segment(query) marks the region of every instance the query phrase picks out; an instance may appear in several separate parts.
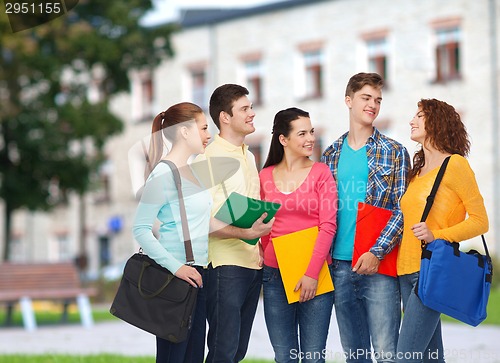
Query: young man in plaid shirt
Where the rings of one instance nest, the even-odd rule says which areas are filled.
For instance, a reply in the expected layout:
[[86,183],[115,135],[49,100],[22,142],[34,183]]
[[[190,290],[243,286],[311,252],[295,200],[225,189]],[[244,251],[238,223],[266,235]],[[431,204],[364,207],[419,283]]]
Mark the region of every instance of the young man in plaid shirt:
[[[337,183],[339,204],[338,211],[337,232],[332,249],[333,264],[332,277],[335,288],[335,309],[341,341],[347,362],[372,362],[372,357],[378,362],[395,362],[397,342],[401,316],[400,294],[397,277],[377,273],[380,262],[400,242],[403,228],[403,218],[399,203],[407,185],[407,176],[410,165],[409,153],[401,144],[380,133],[372,124],[379,114],[382,97],[383,80],[377,73],[358,73],[349,80],[345,95],[345,102],[349,110],[349,130],[325,150],[321,160],[329,166]],[[358,202],[362,202],[392,211],[392,216],[376,241],[369,251],[361,255],[353,267],[352,262]]]

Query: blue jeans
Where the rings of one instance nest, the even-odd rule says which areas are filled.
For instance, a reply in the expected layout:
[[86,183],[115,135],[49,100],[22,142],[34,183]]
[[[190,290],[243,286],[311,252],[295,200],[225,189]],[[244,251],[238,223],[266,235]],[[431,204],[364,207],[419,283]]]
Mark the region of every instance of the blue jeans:
[[209,326],[208,339],[207,337],[208,353],[205,363],[223,362],[232,363],[242,361],[247,351],[251,331],[259,299],[262,283],[262,270],[249,269],[237,266],[219,266],[215,268],[209,265],[208,275],[207,308],[207,314]]
[[[294,362],[310,363],[315,362],[325,362],[325,349],[333,303],[333,292],[319,295],[304,303],[288,303],[279,269],[264,266],[263,279],[264,310],[267,329],[275,355],[275,361],[279,363]],[[299,341],[299,330],[300,332],[300,344]]]
[[441,328],[440,313],[423,305],[420,299],[415,293],[415,286],[418,282],[419,272],[410,274],[399,276],[399,280],[403,303],[404,315],[397,348],[398,354],[398,358],[397,362],[444,362],[444,352]]
[[[341,343],[345,354],[347,363],[354,362],[372,363],[372,357],[378,362],[395,362],[399,329],[401,318],[401,306],[398,279],[393,277],[380,274],[368,275],[360,275],[352,271],[351,261],[333,260],[332,278],[335,288],[334,294],[335,300],[335,309],[339,330]],[[373,344],[373,353],[370,351]]]
[[156,355],[156,363],[203,363],[205,347],[206,325],[206,304],[207,290],[206,286],[207,280],[207,270],[199,266],[195,266],[202,276],[204,287],[199,289],[198,292],[194,316],[192,326],[188,336],[185,341],[178,343],[173,343],[162,338],[156,337],[157,354]]

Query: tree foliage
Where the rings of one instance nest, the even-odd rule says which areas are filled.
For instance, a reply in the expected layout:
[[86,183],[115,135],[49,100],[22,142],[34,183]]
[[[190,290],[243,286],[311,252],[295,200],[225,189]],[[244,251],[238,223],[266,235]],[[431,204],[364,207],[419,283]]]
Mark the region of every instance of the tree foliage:
[[111,96],[129,88],[128,72],[133,69],[148,69],[157,65],[160,60],[172,55],[169,39],[172,28],[168,26],[149,28],[140,26],[139,20],[152,6],[151,0],[106,1],[100,0],[80,0],[77,6],[66,14],[50,22],[24,31],[13,33],[3,8],[0,17],[0,198],[4,200],[5,222],[5,235],[3,259],[9,259],[10,226],[12,213],[21,208],[33,210],[47,210],[55,205],[54,190],[75,191],[82,194],[89,190],[91,177],[102,160],[102,152],[107,138],[122,131],[123,123],[108,111],[108,103]]

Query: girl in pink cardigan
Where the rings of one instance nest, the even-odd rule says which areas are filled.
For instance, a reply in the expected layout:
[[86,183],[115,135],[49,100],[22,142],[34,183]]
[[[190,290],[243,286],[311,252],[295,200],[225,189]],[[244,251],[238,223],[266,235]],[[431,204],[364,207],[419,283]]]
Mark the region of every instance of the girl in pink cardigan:
[[[290,108],[277,112],[273,125],[273,134],[269,152],[264,168],[260,173],[261,194],[262,200],[279,203],[282,207],[278,210],[270,235],[263,237],[261,241],[264,255],[263,287],[265,320],[275,355],[276,362],[325,361],[325,349],[333,303],[333,292],[317,295],[318,276],[324,262],[331,264],[330,250],[336,230],[337,192],[336,184],[327,165],[309,159],[313,152],[315,140],[314,130],[308,113],[297,108]],[[316,226],[319,231],[310,261],[304,274],[297,282],[295,290],[300,292],[299,302],[288,304],[272,240],[273,238]],[[300,328],[300,341],[298,332]]]

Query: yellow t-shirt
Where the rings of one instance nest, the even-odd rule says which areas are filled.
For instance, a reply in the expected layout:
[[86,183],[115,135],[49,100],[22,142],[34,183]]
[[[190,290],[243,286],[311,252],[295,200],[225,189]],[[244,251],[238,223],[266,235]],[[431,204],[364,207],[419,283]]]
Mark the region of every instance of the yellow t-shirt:
[[[488,219],[483,199],[480,193],[474,174],[467,160],[462,156],[455,154],[451,158],[437,191],[434,203],[427,218],[426,222],[436,239],[443,239],[452,242],[458,242],[469,239],[484,233],[488,230]],[[413,225],[419,223],[426,203],[426,199],[429,195],[439,170],[439,166],[421,177],[417,176],[411,180],[407,189],[401,200],[401,209],[403,213],[404,223],[403,237],[398,254],[397,269],[398,275],[410,274],[420,270],[421,250],[421,243],[414,235],[411,229]]]
[[[204,154],[200,154],[194,161],[199,162],[203,160],[209,160],[210,172],[212,179],[212,184],[216,184],[211,189],[213,199],[212,216],[214,216],[223,204],[229,195],[234,192],[256,199],[260,199],[260,183],[254,155],[248,149],[248,145],[236,146],[217,135],[216,135],[213,142],[207,146]],[[209,246],[208,261],[212,263],[213,267],[224,265],[233,265],[253,269],[262,269],[259,265],[259,249],[258,244],[251,245],[236,238],[230,238],[222,239],[217,237],[209,236]],[[238,163],[237,168],[231,168],[230,172],[222,172],[222,174],[228,174],[231,176],[220,175],[220,168],[216,167],[219,161],[225,158],[230,158]],[[224,180],[223,185],[220,180]]]

